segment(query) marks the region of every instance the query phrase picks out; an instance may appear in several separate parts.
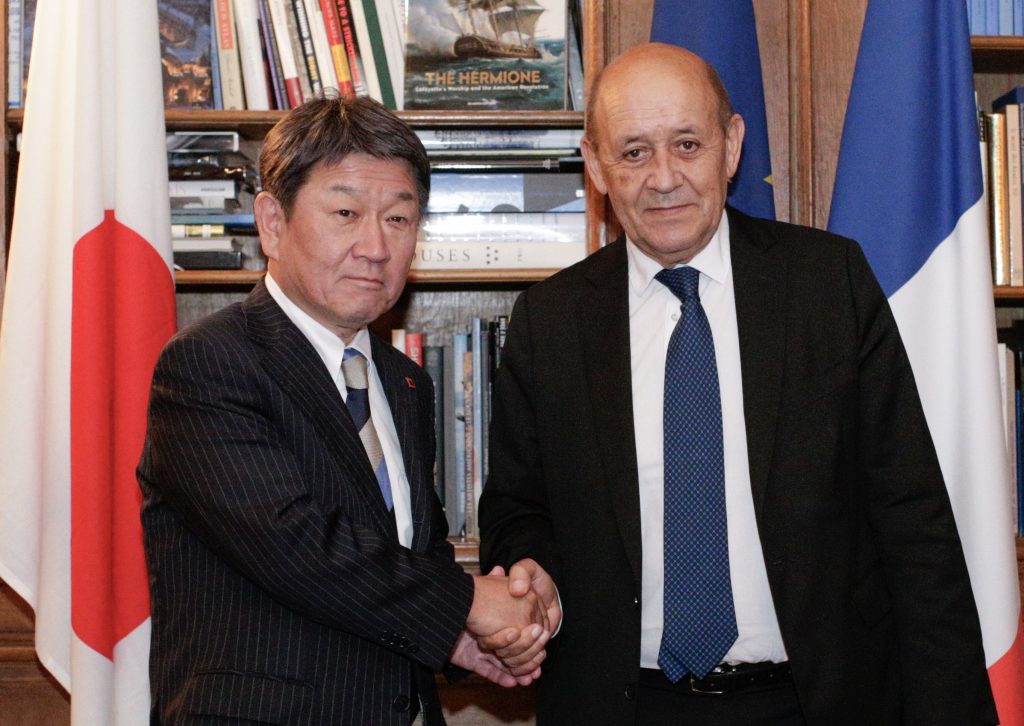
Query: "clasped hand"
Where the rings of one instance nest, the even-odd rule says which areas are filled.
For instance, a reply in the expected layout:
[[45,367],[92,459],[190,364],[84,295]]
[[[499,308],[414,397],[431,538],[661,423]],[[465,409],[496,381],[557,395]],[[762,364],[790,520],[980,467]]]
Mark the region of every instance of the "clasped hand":
[[524,559],[513,565],[507,576],[501,567],[496,567],[486,576],[476,576],[474,598],[465,628],[455,645],[450,659],[453,664],[471,670],[493,682],[503,686],[527,685],[540,676],[540,665],[546,656],[545,646],[561,621],[561,610],[554,582],[541,566],[532,559]]

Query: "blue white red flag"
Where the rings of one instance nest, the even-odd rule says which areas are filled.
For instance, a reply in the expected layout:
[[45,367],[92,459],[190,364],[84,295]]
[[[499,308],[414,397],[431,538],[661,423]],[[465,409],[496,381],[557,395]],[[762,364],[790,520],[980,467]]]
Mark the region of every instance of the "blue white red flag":
[[735,111],[744,118],[745,136],[739,169],[729,189],[728,203],[751,216],[775,219],[775,214],[768,137],[760,60],[752,0],[656,0],[652,22],[651,40],[672,44],[688,49],[705,59],[716,69],[726,88]]
[[35,611],[37,655],[42,663],[70,693],[72,726],[134,726],[149,722],[148,660],[150,632],[150,607],[139,514],[141,497],[134,473],[144,439],[148,391],[156,356],[174,329],[175,317],[157,9],[156,0],[38,0],[0,343],[0,575]]
[[964,0],[869,0],[842,140],[829,229],[859,241],[890,302],[908,352],[958,524],[981,621],[987,665],[1003,726],[1024,726],[1024,652],[1014,540],[1015,518],[1011,505],[1011,480],[1002,421],[988,238],[966,8]]

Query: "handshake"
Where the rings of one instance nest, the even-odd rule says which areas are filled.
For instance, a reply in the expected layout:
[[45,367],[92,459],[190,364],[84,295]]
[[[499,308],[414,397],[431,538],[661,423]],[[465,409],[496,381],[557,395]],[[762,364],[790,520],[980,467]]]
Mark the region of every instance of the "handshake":
[[546,656],[545,645],[558,628],[562,614],[556,588],[550,575],[533,559],[524,559],[513,565],[507,576],[501,567],[495,567],[487,576],[476,576],[474,597],[465,626],[452,650],[449,661],[504,687],[527,685],[540,676],[540,665]]

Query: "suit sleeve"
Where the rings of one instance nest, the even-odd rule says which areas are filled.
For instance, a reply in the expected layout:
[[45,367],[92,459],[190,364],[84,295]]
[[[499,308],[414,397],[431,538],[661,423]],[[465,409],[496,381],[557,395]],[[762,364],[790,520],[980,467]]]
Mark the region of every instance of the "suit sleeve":
[[[330,468],[330,458],[310,456],[320,441],[285,442],[284,425],[267,415],[272,398],[284,395],[266,385],[258,365],[212,335],[185,335],[173,340],[157,363],[150,402],[148,440],[139,476],[211,551],[278,601],[307,618],[350,633],[419,661],[436,671],[441,668],[465,622],[473,596],[473,581],[451,558],[451,547],[435,546],[427,556],[413,552],[367,524],[358,507],[363,506],[342,481],[330,495],[310,485],[293,448],[301,445],[303,456]],[[275,407],[297,417],[303,415],[293,408]],[[317,472],[328,480],[342,473]]]
[[539,405],[534,396],[531,337],[533,323],[529,307],[529,294],[523,294],[517,301],[512,314],[499,368],[494,377],[492,417],[490,427],[489,476],[480,501],[481,566],[485,572],[497,564],[507,568],[522,558],[534,558],[558,582],[559,564],[555,546],[550,509],[545,487],[535,407]]
[[924,415],[914,377],[891,311],[858,245],[848,245],[848,270],[860,335],[858,459],[868,522],[880,558],[897,625],[898,648],[907,724],[967,724],[996,723],[981,644],[980,627],[966,565],[944,481]]

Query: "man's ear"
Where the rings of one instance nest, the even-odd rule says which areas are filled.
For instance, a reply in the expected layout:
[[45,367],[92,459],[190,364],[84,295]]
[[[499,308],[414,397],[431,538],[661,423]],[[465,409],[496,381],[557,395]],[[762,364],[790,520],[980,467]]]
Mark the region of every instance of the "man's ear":
[[591,181],[601,194],[607,194],[607,186],[603,177],[603,171],[598,157],[596,145],[592,145],[588,137],[584,136],[581,141],[581,150]]
[[739,114],[733,114],[726,131],[726,152],[727,178],[732,179],[737,170],[740,159],[743,139],[745,134],[745,124],[742,118]]
[[254,203],[254,215],[264,255],[270,260],[277,261],[281,235],[286,224],[283,207],[273,195],[263,190],[256,197]]

